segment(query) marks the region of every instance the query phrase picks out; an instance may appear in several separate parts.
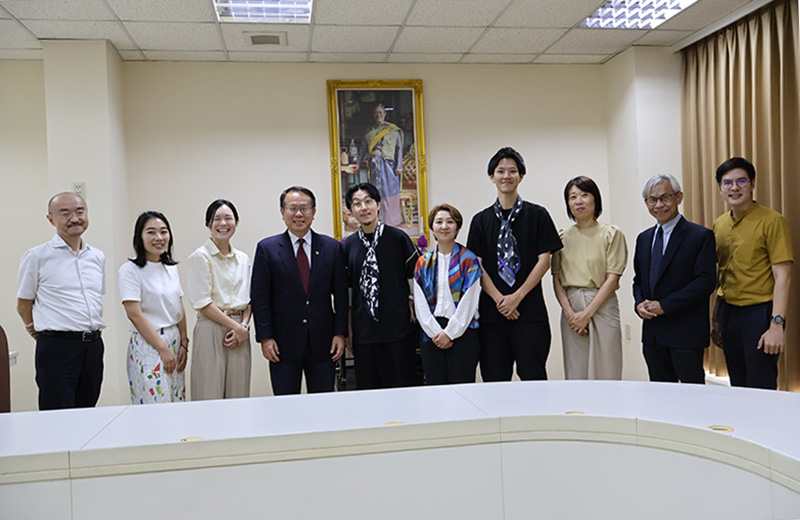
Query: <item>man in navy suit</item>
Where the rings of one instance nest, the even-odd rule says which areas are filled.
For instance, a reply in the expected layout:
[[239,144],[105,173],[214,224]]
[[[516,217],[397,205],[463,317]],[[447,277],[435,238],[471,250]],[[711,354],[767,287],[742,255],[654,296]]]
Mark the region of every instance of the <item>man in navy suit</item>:
[[716,258],[714,234],[711,230],[688,221],[680,215],[678,209],[683,199],[679,182],[670,175],[656,175],[645,184],[642,194],[649,212],[657,220],[657,225],[642,232],[637,237],[634,261],[634,274],[633,288],[636,312],[643,320],[642,333],[643,351],[651,381],[695,383],[704,385],[703,355],[710,339],[709,314],[709,298],[716,286]]
[[263,239],[257,246],[254,259],[251,288],[251,299],[257,340],[261,344],[263,356],[269,361],[272,386],[274,395],[300,394],[302,374],[305,373],[308,393],[332,391],[334,387],[335,363],[343,353],[345,336],[348,328],[347,315],[348,305],[347,278],[341,244],[332,238],[311,231],[316,209],[315,195],[307,188],[292,185],[280,195],[281,216],[288,229],[284,233]]

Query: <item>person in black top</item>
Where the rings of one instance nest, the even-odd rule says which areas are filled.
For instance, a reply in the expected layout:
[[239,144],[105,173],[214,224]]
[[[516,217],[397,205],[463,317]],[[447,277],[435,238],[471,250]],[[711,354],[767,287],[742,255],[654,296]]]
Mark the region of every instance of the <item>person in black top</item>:
[[479,212],[473,217],[470,227],[467,247],[479,257],[483,271],[481,282],[483,290],[479,304],[481,352],[480,370],[484,381],[511,381],[515,361],[517,365],[517,374],[521,380],[547,380],[546,363],[551,341],[551,333],[540,281],[549,268],[551,253],[562,249],[562,244],[549,213],[541,206],[522,200],[518,193],[518,187],[526,172],[524,160],[514,148],[506,147],[499,150],[491,159],[488,166],[488,175],[497,188],[497,199],[493,205]]
[[343,245],[352,297],[351,306],[351,333],[357,389],[388,388],[412,385],[415,377],[415,346],[412,323],[414,319],[410,285],[419,252],[407,234],[378,220],[381,196],[374,184],[362,183],[350,186],[345,196],[346,207],[360,223],[359,231],[344,240]]

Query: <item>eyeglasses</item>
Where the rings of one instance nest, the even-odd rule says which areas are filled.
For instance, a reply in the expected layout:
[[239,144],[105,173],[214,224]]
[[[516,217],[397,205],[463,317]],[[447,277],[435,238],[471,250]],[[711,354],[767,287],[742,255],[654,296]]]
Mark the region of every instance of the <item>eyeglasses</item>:
[[313,207],[305,206],[288,206],[283,209],[288,212],[292,214],[295,214],[299,212],[304,214],[308,214],[309,213],[314,209]]
[[363,207],[370,207],[376,205],[376,201],[374,199],[368,198],[361,201],[353,201],[351,205],[352,209],[359,210]]
[[667,205],[678,193],[672,193],[670,194],[664,194],[659,197],[648,197],[644,200],[648,206],[655,206],[659,201]]
[[61,209],[55,214],[60,218],[64,219],[68,219],[74,216],[78,218],[81,218],[85,216],[86,212],[85,208],[79,208],[73,211],[66,209]]
[[722,180],[720,184],[722,188],[728,190],[732,188],[734,184],[741,189],[745,187],[750,182],[749,178],[742,177],[734,181],[728,179]]

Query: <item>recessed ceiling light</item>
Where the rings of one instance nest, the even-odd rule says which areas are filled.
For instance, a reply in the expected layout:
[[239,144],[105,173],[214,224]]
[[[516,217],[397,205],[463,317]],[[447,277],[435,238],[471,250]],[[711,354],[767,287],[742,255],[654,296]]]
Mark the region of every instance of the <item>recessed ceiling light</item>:
[[300,24],[310,24],[313,0],[213,0],[218,20],[224,22],[276,23],[281,24],[293,23]]
[[579,27],[590,28],[613,29],[654,29],[683,10],[695,3],[698,0],[608,0],[594,13],[582,23]]

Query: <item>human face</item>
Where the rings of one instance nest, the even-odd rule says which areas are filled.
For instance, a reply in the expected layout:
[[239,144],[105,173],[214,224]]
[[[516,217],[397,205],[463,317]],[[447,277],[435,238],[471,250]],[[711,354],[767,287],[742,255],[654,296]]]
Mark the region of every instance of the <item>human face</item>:
[[351,212],[362,227],[369,227],[377,221],[380,206],[380,202],[375,201],[366,190],[358,190],[352,195]]
[[227,205],[221,205],[216,211],[209,226],[212,240],[216,242],[224,242],[229,241],[236,231],[237,225],[233,212]]
[[[720,184],[720,192],[723,198],[733,209],[742,208],[747,208],[752,202],[752,192],[755,182],[750,180],[746,171],[740,168],[736,168],[729,171],[722,176]],[[727,182],[731,185],[726,186]]]
[[386,111],[380,106],[376,106],[372,114],[374,119],[377,124],[381,125],[385,123]]
[[147,261],[152,262],[159,262],[161,255],[167,251],[170,239],[170,232],[165,222],[158,218],[151,218],[145,224],[142,233],[142,238]]
[[435,215],[432,227],[433,234],[440,245],[446,245],[451,244],[455,241],[458,231],[458,225],[449,212],[445,210],[440,210]]
[[517,163],[513,159],[507,158],[503,158],[499,162],[490,178],[497,188],[499,194],[516,194],[517,188],[523,177],[519,173]]
[[658,223],[662,225],[668,222],[678,215],[678,208],[683,199],[683,192],[674,192],[671,185],[667,180],[656,185],[652,188],[648,197],[645,201],[649,212],[656,219]]
[[594,196],[590,193],[584,191],[573,184],[568,193],[568,203],[571,212],[576,221],[581,221],[589,219],[594,220],[595,208],[595,203]]
[[47,217],[49,222],[55,227],[59,236],[66,240],[79,237],[85,232],[89,225],[88,214],[88,210],[85,201],[79,196],[75,194],[59,194],[51,201]]
[[301,192],[293,191],[286,194],[284,201],[284,205],[281,209],[282,218],[288,229],[297,237],[304,237],[309,230],[314,220],[316,209],[313,207],[311,197]]

